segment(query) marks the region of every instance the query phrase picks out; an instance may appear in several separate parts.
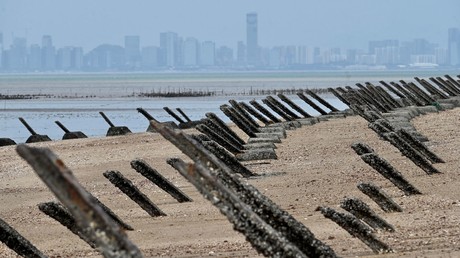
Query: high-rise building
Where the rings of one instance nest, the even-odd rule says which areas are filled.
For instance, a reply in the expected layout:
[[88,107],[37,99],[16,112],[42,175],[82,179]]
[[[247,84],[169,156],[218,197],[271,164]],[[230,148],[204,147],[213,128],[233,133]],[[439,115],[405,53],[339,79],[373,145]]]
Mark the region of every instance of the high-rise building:
[[258,42],[258,18],[257,13],[248,13],[246,17],[246,32],[247,58],[246,60],[248,65],[258,65],[260,59]]
[[74,48],[72,47],[64,47],[57,50],[57,65],[60,69],[65,70],[71,70],[73,67],[73,54]]
[[8,52],[7,60],[8,66],[8,68],[14,71],[20,71],[25,69],[27,64],[27,42],[26,38],[19,38],[17,37],[13,39],[13,43]]
[[42,59],[41,57],[42,65],[42,69],[47,71],[56,69],[55,68],[56,58],[55,48],[52,43],[52,39],[50,35],[44,35],[42,38],[42,49],[41,47],[42,53]]
[[214,66],[215,64],[215,43],[211,41],[206,41],[201,44],[200,53],[200,64],[203,66]]
[[125,36],[124,40],[125,56],[125,60],[127,67],[132,68],[138,68],[140,65],[140,58],[141,60],[140,51],[140,37],[138,36]]
[[460,65],[460,29],[458,28],[449,28],[448,31],[448,61],[450,65],[456,66]]
[[162,65],[168,67],[174,67],[178,65],[179,57],[179,41],[177,33],[173,32],[162,32],[164,33],[160,33],[160,47],[162,54],[161,66]]
[[183,65],[187,67],[194,67],[198,66],[199,60],[198,61],[199,55],[199,44],[197,39],[192,37],[188,37],[184,42],[183,55]]

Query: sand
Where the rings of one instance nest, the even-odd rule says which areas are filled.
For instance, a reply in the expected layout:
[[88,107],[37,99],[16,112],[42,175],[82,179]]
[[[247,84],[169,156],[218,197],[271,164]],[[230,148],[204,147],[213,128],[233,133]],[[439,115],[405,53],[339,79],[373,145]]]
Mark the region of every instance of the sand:
[[[445,164],[434,164],[443,174],[429,176],[402,155],[390,144],[379,139],[375,133],[368,128],[365,120],[357,116],[332,120],[290,131],[276,150],[279,158],[275,160],[244,163],[248,168],[255,172],[266,176],[247,180],[310,229],[317,238],[329,245],[342,257],[371,257],[375,254],[364,244],[315,210],[319,205],[341,210],[339,206],[344,197],[357,197],[369,204],[377,213],[395,227],[396,232],[377,232],[377,237],[395,250],[394,254],[378,255],[381,257],[460,257],[460,175],[459,144],[460,108],[447,111],[420,116],[412,121],[417,130],[429,138],[428,147],[445,160]],[[233,230],[232,226],[220,212],[201,196],[195,188],[164,161],[169,157],[187,158],[182,153],[158,134],[146,133],[137,133],[128,136],[48,142],[30,145],[51,148],[74,173],[83,186],[108,206],[136,230],[128,232],[128,236],[142,251],[145,257],[167,256],[172,257],[199,257],[208,256],[231,257],[258,257],[257,253],[245,239],[243,235]],[[38,210],[37,204],[56,199],[35,174],[28,164],[17,155],[14,146],[0,148],[0,217],[16,229],[46,255],[54,257],[101,257],[98,253],[64,227]],[[360,159],[349,146],[358,140],[370,145],[379,155],[387,160],[424,194],[415,196],[406,196],[399,190]],[[102,173],[108,170],[118,170],[135,183],[167,216],[154,218],[150,216],[103,177]],[[194,200],[190,203],[178,203],[171,197],[130,168],[130,161],[137,158],[144,159]],[[405,211],[399,213],[385,213],[370,199],[359,191],[356,186],[359,182],[371,182],[383,188]],[[0,243],[0,257],[16,257],[13,252]]]

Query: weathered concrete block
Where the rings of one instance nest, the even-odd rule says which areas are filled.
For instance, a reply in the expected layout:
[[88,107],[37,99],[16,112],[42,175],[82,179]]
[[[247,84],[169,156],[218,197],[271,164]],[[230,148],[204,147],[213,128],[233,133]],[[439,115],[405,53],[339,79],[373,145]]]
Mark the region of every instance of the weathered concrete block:
[[275,149],[277,148],[275,144],[271,142],[266,142],[268,143],[250,143],[243,145],[244,149],[245,150],[262,149]]
[[349,212],[359,219],[363,221],[374,229],[378,230],[380,229],[388,231],[393,232],[395,231],[394,227],[382,218],[375,213],[366,203],[359,199],[355,198],[345,198],[341,204],[341,208]]
[[271,138],[249,138],[247,142],[247,144],[266,143],[274,143],[273,139]]
[[16,145],[16,142],[13,140],[9,138],[0,138],[0,147],[3,146]]
[[109,128],[106,134],[106,136],[114,136],[125,135],[131,133],[130,129],[128,127],[124,126],[114,126]]
[[241,161],[262,160],[277,159],[277,157],[276,152],[272,149],[259,149],[255,150],[248,150],[240,154],[236,154],[236,158]]
[[255,133],[256,137],[259,138],[268,138],[272,139],[272,142],[277,143],[281,143],[281,140],[279,134],[273,133]]

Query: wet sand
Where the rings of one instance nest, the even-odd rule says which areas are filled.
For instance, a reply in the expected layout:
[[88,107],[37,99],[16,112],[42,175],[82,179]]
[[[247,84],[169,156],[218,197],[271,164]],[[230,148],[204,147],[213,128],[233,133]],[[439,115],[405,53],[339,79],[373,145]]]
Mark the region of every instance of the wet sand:
[[[339,206],[344,197],[357,197],[364,201],[382,217],[395,227],[396,232],[377,232],[377,237],[395,250],[395,254],[378,255],[381,257],[460,257],[460,175],[459,144],[460,108],[421,116],[412,121],[417,130],[429,138],[428,147],[447,162],[435,165],[443,174],[429,176],[403,156],[392,145],[379,139],[375,133],[368,128],[365,120],[357,116],[327,121],[288,132],[288,136],[281,144],[277,144],[277,160],[244,163],[255,173],[273,175],[247,180],[310,229],[316,237],[332,247],[340,257],[367,257],[375,255],[368,247],[315,210],[318,206],[327,206],[339,210]],[[86,189],[98,198],[136,230],[128,232],[129,238],[141,249],[145,257],[167,256],[172,257],[199,257],[208,256],[231,257],[258,257],[257,253],[233,227],[221,213],[199,194],[197,190],[164,161],[169,157],[186,158],[180,151],[158,134],[146,133],[138,133],[128,136],[48,142],[30,145],[51,148],[68,166]],[[64,227],[38,210],[37,204],[56,199],[35,174],[28,164],[17,155],[14,147],[2,147],[0,151],[0,217],[16,229],[47,255],[57,257],[101,257],[98,253]],[[415,196],[406,196],[388,181],[361,160],[349,146],[358,141],[369,144],[379,155],[387,160],[424,194]],[[102,173],[108,170],[118,170],[135,183],[168,216],[155,218],[150,216],[103,177]],[[137,158],[144,159],[195,201],[188,203],[178,203],[171,197],[130,168],[129,162]],[[372,182],[381,187],[405,210],[400,213],[385,213],[370,199],[359,191],[356,186],[359,182]],[[0,257],[15,257],[14,253],[0,243]]]

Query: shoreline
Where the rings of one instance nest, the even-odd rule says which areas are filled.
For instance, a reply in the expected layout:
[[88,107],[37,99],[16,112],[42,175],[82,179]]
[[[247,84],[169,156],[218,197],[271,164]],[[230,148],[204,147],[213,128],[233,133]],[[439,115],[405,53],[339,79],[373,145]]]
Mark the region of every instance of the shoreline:
[[[458,213],[460,209],[458,194],[460,187],[459,172],[454,169],[460,166],[455,148],[460,142],[455,132],[460,120],[460,108],[416,117],[413,122],[417,129],[430,139],[429,147],[445,159],[447,163],[436,165],[444,174],[427,176],[417,167],[409,163],[389,144],[380,140],[375,133],[368,129],[365,121],[357,116],[327,121],[288,132],[288,137],[276,147],[279,159],[266,162],[249,162],[244,165],[258,174],[267,173],[273,176],[248,179],[249,182],[307,226],[321,240],[328,244],[342,257],[366,256],[374,257],[372,250],[314,210],[320,205],[337,206],[343,196],[358,196],[365,199],[378,214],[385,217],[397,230],[393,233],[379,233],[379,237],[398,252],[377,257],[415,257],[421,255],[457,255],[460,247],[457,237],[460,232]],[[233,230],[229,222],[182,177],[164,162],[167,157],[184,157],[182,153],[157,134],[141,133],[131,135],[109,138],[72,140],[33,144],[42,147],[49,146],[62,158],[83,185],[136,229],[128,234],[130,239],[139,246],[146,257],[159,256],[192,257],[213,255],[259,257],[243,237]],[[28,165],[17,157],[13,147],[0,148],[1,174],[0,188],[2,192],[0,216],[11,224],[47,255],[61,255],[65,257],[100,257],[94,251],[59,224],[38,211],[36,204],[53,198]],[[365,141],[402,172],[404,176],[420,189],[423,195],[406,197],[358,158],[349,145],[356,141]],[[168,216],[159,218],[152,218],[112,186],[101,175],[106,169],[117,169],[128,175]],[[143,158],[192,198],[194,202],[186,204],[177,203],[130,170],[129,161],[135,158]],[[386,214],[359,192],[355,186],[358,182],[371,180],[383,187],[405,210],[402,214]],[[8,258],[11,253],[0,246],[0,254]]]

